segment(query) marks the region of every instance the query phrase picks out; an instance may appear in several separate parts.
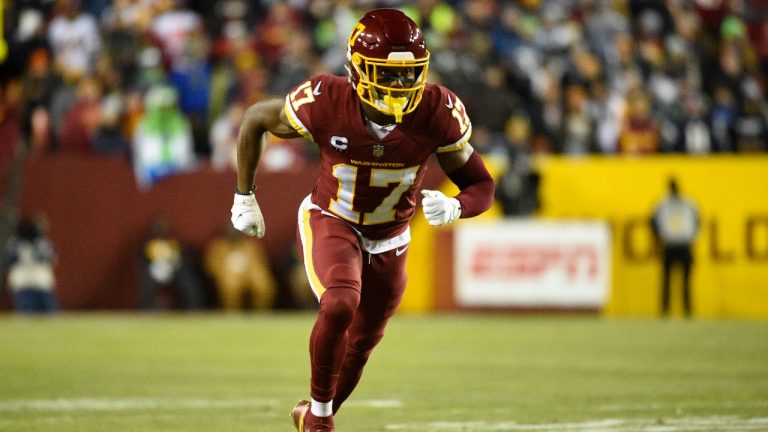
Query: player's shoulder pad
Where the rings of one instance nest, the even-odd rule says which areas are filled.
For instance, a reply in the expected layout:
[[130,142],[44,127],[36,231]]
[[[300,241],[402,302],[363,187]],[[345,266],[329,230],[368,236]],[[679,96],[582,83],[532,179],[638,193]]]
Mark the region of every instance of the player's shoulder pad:
[[442,85],[427,83],[421,103],[424,104],[431,116],[431,122],[434,127],[444,131],[446,135],[444,143],[439,147],[438,152],[451,151],[460,149],[470,139],[472,128],[471,123],[465,107],[460,99],[454,92]]

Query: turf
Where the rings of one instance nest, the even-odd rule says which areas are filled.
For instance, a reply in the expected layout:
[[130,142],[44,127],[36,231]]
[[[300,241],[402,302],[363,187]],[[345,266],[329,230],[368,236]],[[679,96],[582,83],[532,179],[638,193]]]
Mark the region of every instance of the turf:
[[[768,322],[740,321],[610,319],[582,316],[489,314],[453,314],[445,315],[396,315],[383,342],[372,358],[359,389],[337,417],[338,431],[454,431],[475,432],[498,431],[768,431]],[[69,314],[37,318],[0,315],[0,431],[111,431],[292,431],[288,413],[295,401],[308,395],[307,339],[314,318],[311,313],[207,315]]]

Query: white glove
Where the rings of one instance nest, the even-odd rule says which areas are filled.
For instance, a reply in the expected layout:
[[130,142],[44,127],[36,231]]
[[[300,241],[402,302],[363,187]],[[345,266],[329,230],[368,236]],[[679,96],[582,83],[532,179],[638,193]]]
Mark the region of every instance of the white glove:
[[461,213],[460,203],[457,199],[448,197],[439,191],[431,190],[421,190],[423,196],[422,205],[425,217],[429,224],[436,227],[450,223],[459,218]]
[[254,194],[242,195],[236,193],[234,196],[234,202],[231,211],[232,216],[231,219],[233,226],[238,230],[250,236],[255,236],[261,239],[265,233],[265,226],[263,217]]

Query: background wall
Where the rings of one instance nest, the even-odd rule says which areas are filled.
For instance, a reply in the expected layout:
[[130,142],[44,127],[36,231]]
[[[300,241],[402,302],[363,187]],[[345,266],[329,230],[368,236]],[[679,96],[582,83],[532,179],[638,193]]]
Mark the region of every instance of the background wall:
[[[542,179],[540,218],[556,220],[603,220],[609,223],[612,240],[610,293],[603,314],[617,316],[658,316],[661,278],[660,258],[653,241],[649,221],[653,207],[665,194],[669,175],[677,176],[682,191],[698,204],[701,215],[702,228],[694,249],[695,265],[692,277],[692,292],[695,315],[705,317],[768,318],[768,157],[762,155],[710,156],[702,159],[688,156],[620,157],[546,157],[536,162]],[[452,226],[436,230],[429,227],[418,216],[412,224],[414,236],[413,246],[409,256],[409,286],[402,308],[408,310],[442,309],[455,307],[452,291],[451,260],[453,256]],[[679,278],[673,281],[673,313],[680,310]],[[496,207],[479,218],[458,223],[470,223],[501,217]],[[445,193],[456,193],[453,185],[443,184]]]
[[[613,238],[611,289],[605,313],[611,315],[655,316],[659,297],[660,267],[648,224],[651,208],[664,194],[668,176],[678,176],[682,192],[698,203],[702,216],[702,231],[695,248],[696,264],[692,280],[695,313],[703,317],[768,317],[768,156],[714,156],[700,158],[666,156],[639,158],[547,158],[537,161],[542,180],[540,217],[556,219],[599,219],[609,221]],[[215,171],[205,165],[194,173],[169,177],[147,192],[137,191],[130,166],[126,160],[62,155],[28,160],[22,186],[22,210],[26,215],[44,211],[50,219],[52,237],[59,254],[57,274],[62,305],[67,309],[134,309],[137,302],[137,258],[146,231],[154,217],[165,216],[180,239],[198,251],[228,224],[235,173]],[[449,306],[451,259],[449,229],[432,229],[418,213],[412,222],[413,242],[409,257],[409,286],[401,308],[415,312]],[[300,200],[311,191],[316,174],[314,166],[309,169],[276,173],[260,171],[258,196],[267,222],[267,235],[263,240],[277,272],[285,255],[295,243],[295,213]],[[439,187],[447,193],[456,192],[431,159],[424,187]],[[496,206],[478,219],[492,220],[501,217]],[[7,179],[7,165],[0,168],[0,178]],[[491,171],[498,172],[497,163],[487,159]],[[8,309],[7,300],[0,307]]]
[[[157,217],[166,218],[175,234],[192,249],[199,252],[213,237],[223,231],[229,222],[235,176],[234,172],[217,172],[206,166],[192,173],[168,177],[146,192],[137,190],[130,165],[126,160],[120,159],[59,155],[55,157],[32,158],[27,162],[23,179],[21,208],[24,214],[44,213],[49,217],[51,236],[58,253],[57,277],[62,308],[69,309],[135,308],[138,302],[137,269],[139,252],[152,220]],[[259,173],[258,194],[267,225],[267,235],[263,240],[273,263],[277,266],[295,240],[295,223],[298,204],[312,188],[315,172],[313,168],[306,171],[291,171],[278,174]]]
[[684,156],[660,156],[649,158],[618,158],[602,157],[579,159],[548,158],[541,161],[543,207],[541,215],[547,218],[594,218],[607,220],[613,229],[613,273],[612,294],[605,312],[612,315],[655,315],[658,311],[661,271],[648,221],[654,206],[666,193],[668,177],[674,176],[678,178],[681,191],[698,205],[701,215],[702,228],[694,249],[695,265],[692,277],[692,292],[695,314],[708,317],[768,317],[768,157],[761,155],[746,156],[710,156],[703,158]]
[[[216,171],[205,164],[194,172],[165,178],[148,191],[137,190],[130,163],[122,158],[106,158],[72,155],[29,158],[25,166],[21,194],[21,211],[23,215],[46,214],[50,223],[50,234],[58,254],[56,273],[61,304],[64,309],[135,309],[138,303],[138,259],[145,236],[153,219],[159,217],[165,218],[178,238],[199,255],[206,244],[230,225],[230,210],[235,182],[235,173],[231,171]],[[290,306],[290,288],[281,277],[286,256],[295,245],[296,214],[300,201],[313,190],[317,166],[311,165],[307,169],[272,172],[260,169],[257,180],[257,196],[266,221],[267,235],[261,240],[264,244],[281,286],[278,306]],[[432,188],[445,179],[434,160],[430,160],[424,186]],[[8,294],[3,292],[0,298],[0,309],[10,309]],[[8,164],[0,166],[0,185],[8,179]]]

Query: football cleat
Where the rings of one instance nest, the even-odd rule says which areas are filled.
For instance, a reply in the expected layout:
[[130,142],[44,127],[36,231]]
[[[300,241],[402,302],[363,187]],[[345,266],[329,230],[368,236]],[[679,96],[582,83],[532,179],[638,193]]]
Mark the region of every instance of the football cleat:
[[290,413],[293,420],[294,426],[298,432],[334,432],[334,427],[333,416],[325,417],[316,417],[310,413],[311,402],[305,400],[300,400]]

